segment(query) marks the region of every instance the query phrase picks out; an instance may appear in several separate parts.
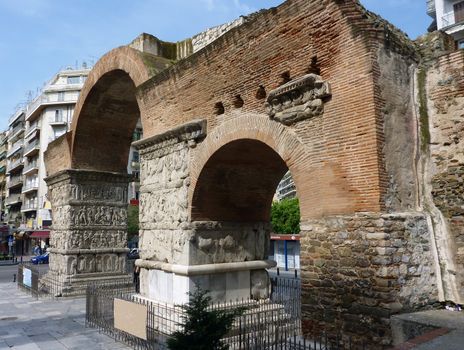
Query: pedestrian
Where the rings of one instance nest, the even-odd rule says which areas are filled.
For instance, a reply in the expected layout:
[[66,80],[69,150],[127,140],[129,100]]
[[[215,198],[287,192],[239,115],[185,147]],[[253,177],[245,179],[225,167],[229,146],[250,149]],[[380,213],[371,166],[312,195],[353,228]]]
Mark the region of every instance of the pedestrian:
[[136,293],[139,293],[140,291],[140,277],[139,279],[140,271],[140,267],[138,266],[134,266],[133,275],[133,285],[134,283]]

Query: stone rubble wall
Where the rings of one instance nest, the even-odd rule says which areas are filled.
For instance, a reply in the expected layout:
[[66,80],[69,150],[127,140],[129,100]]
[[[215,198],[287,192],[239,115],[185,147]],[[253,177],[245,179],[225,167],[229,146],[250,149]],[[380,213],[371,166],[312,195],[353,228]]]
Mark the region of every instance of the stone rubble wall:
[[447,54],[443,54],[431,62],[423,77],[428,98],[427,115],[430,139],[430,164],[428,170],[428,186],[427,190],[431,192],[434,204],[440,211],[443,216],[444,224],[442,229],[446,234],[438,243],[448,255],[447,264],[442,266],[456,281],[454,286],[448,287],[450,291],[446,293],[445,298],[458,303],[464,303],[464,177],[464,77],[462,73],[464,57],[462,50]]
[[246,17],[240,15],[240,17],[230,22],[214,27],[208,29],[192,37],[191,41],[193,48],[193,53],[200,50],[236,26],[242,25],[246,21]]
[[391,341],[389,318],[392,314],[426,307],[434,303],[438,298],[432,252],[430,250],[430,235],[425,216],[419,213],[375,214],[366,213],[349,216],[336,216],[302,223],[301,255],[302,283],[303,326],[306,333],[316,332],[319,327],[339,329],[344,333],[380,344],[388,345]]

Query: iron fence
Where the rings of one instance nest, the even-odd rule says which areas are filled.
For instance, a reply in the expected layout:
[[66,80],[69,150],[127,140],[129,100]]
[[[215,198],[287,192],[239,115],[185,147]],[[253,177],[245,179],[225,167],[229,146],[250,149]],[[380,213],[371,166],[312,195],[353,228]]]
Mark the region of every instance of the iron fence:
[[[242,307],[246,310],[243,315],[237,317],[230,332],[222,341],[231,349],[250,350],[345,350],[364,349],[364,347],[354,347],[351,343],[351,339],[338,336],[328,336],[323,333],[310,341],[301,337],[301,303],[300,296],[301,285],[299,279],[277,278],[271,279],[272,292],[271,298],[263,301],[249,300],[237,300],[224,303],[215,303],[210,306],[211,309],[220,309],[224,310]],[[117,340],[137,349],[149,350],[162,349],[167,349],[166,341],[173,332],[182,328],[184,311],[182,306],[155,302],[146,299],[135,293],[135,286],[130,283],[114,283],[102,284],[98,283],[87,286],[86,303],[86,326],[93,327]],[[114,309],[114,299],[119,299],[141,305],[145,305],[147,310],[146,339],[139,338],[122,330],[115,328]]]
[[62,296],[64,286],[70,281],[64,278],[66,277],[51,274],[40,270],[38,266],[28,262],[23,262],[18,264],[17,281],[18,287],[24,291],[37,299],[40,298],[53,298]]

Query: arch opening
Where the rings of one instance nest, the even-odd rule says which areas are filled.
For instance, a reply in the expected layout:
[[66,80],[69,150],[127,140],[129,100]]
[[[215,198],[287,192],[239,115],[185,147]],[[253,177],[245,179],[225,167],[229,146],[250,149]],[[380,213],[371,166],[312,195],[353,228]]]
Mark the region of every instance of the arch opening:
[[72,167],[78,169],[85,169],[110,172],[127,173],[129,154],[134,132],[140,119],[140,111],[136,95],[136,87],[134,82],[127,72],[117,69],[104,74],[92,87],[87,95],[75,125],[72,147]]
[[193,194],[191,215],[192,221],[218,221],[241,222],[269,222],[272,202],[279,183],[288,170],[287,165],[277,152],[261,141],[250,139],[240,139],[231,142],[221,147],[210,157],[201,171]]

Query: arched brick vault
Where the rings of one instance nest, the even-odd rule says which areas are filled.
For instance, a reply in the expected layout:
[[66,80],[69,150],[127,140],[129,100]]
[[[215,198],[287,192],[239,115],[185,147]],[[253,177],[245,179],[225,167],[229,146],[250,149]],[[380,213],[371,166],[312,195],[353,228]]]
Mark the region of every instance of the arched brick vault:
[[[279,182],[288,167],[293,176],[300,202],[302,220],[318,217],[325,214],[351,212],[357,205],[355,193],[349,183],[340,182],[340,167],[330,163],[315,163],[310,161],[310,154],[305,146],[293,131],[279,123],[271,120],[265,115],[248,113],[225,122],[210,131],[205,140],[198,145],[191,160],[191,183],[189,191],[190,215],[192,220],[240,220],[240,218],[226,213],[227,207],[221,214],[220,200],[214,201],[214,191],[222,191],[214,184],[209,183],[218,172],[218,168],[228,163],[228,169],[238,175],[238,178],[250,175],[251,186],[260,184],[258,176],[262,176],[261,188],[254,192],[265,191],[264,200],[258,203],[245,192],[240,198],[240,188],[228,189],[234,191],[234,202],[238,203],[246,198],[254,205],[261,206],[256,213],[245,213],[252,208],[245,207],[241,213],[246,221],[267,221],[273,195]],[[223,197],[229,194],[224,192],[216,194],[229,205],[233,201]],[[275,171],[274,176],[269,177],[268,171]],[[245,173],[240,176],[240,167]]]
[[132,48],[125,46],[114,49],[103,56],[97,63],[90,73],[84,85],[74,112],[74,117],[71,128],[72,132],[71,144],[72,168],[119,172],[126,172],[129,148],[132,138],[132,133],[140,116],[144,122],[144,111],[139,108],[140,104],[136,97],[136,88],[152,76],[171,64],[168,59],[141,52]]

